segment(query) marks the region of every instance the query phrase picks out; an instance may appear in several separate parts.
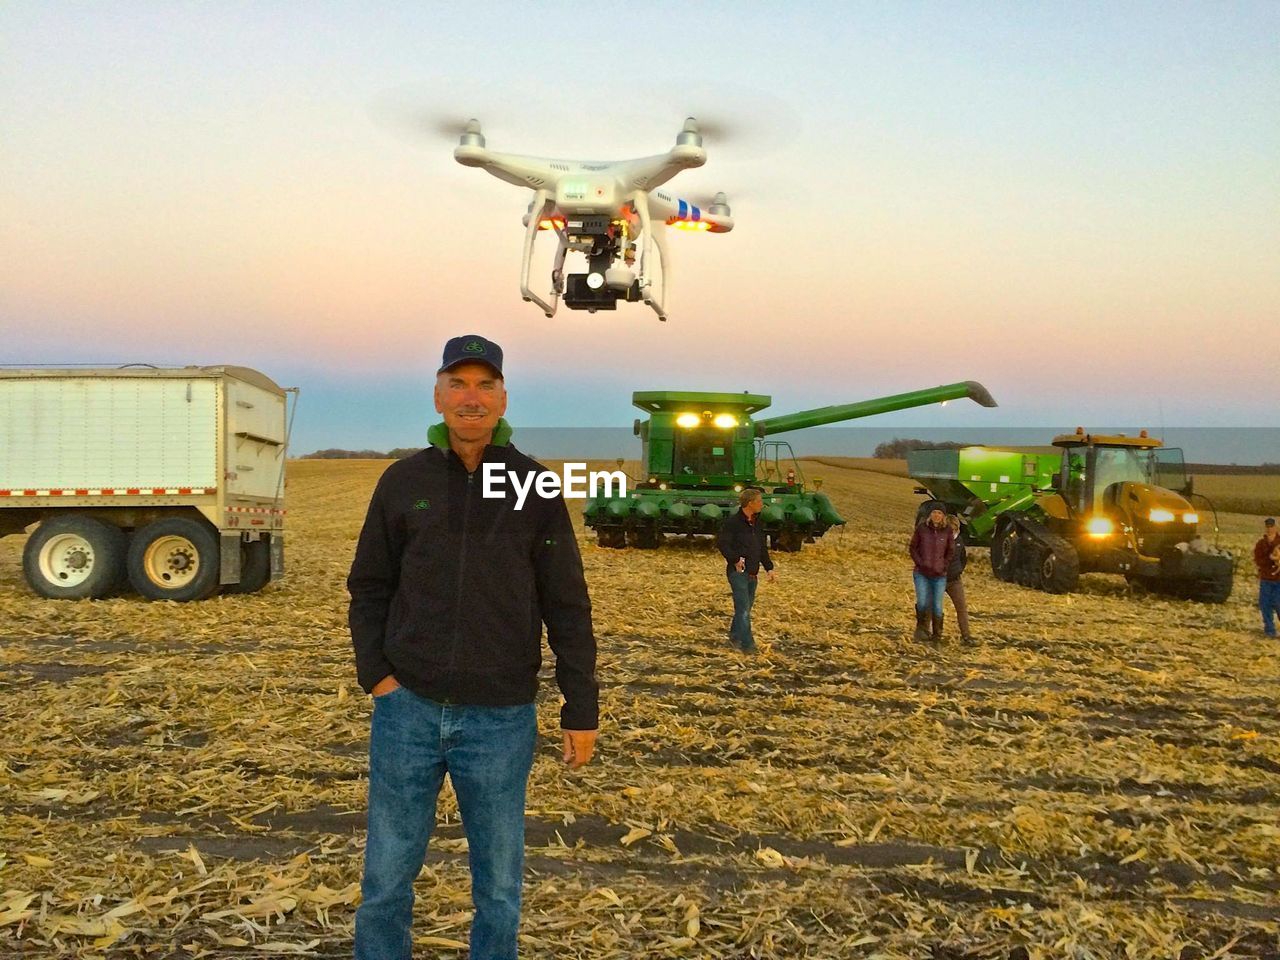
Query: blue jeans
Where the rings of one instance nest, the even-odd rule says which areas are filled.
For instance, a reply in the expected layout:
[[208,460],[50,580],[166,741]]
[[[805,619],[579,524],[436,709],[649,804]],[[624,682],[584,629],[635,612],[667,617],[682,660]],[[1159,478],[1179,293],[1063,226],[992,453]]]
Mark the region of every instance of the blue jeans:
[[727,574],[734,605],[734,610],[729,632],[730,641],[745,652],[754,652],[756,648],[752,633],[751,612],[759,580],[750,577],[747,573],[729,569]]
[[913,571],[913,577],[916,600],[916,607],[917,611],[930,610],[935,616],[942,618],[944,611],[943,602],[946,590],[946,577],[928,577],[917,571]]
[[1276,637],[1276,630],[1275,615],[1280,613],[1280,581],[1274,581],[1260,580],[1258,604],[1262,614],[1264,631],[1267,636]]
[[447,772],[452,780],[469,848],[474,914],[470,938],[471,960],[516,960],[522,886],[525,796],[536,741],[536,710],[534,704],[506,707],[443,705],[421,697],[402,686],[375,699],[370,741],[368,821],[361,904],[355,917],[355,960],[410,960],[413,884],[422,867],[435,819],[437,798]]

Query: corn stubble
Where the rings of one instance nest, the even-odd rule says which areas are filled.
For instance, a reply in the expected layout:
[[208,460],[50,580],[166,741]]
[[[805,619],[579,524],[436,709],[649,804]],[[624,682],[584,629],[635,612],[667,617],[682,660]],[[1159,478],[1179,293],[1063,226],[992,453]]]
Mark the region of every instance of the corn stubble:
[[[1086,577],[1080,594],[1053,597],[994,581],[976,549],[966,579],[979,647],[943,646],[913,646],[906,538],[915,503],[909,479],[837,462],[809,465],[851,523],[796,555],[779,554],[779,582],[761,585],[755,621],[761,655],[747,659],[726,645],[729,600],[720,560],[706,541],[673,541],[657,552],[601,550],[580,530],[600,641],[603,718],[598,759],[576,774],[558,763],[558,694],[545,683],[539,709],[543,737],[530,788],[523,956],[552,958],[707,957],[1229,957],[1275,955],[1280,924],[1280,750],[1277,746],[1280,649],[1260,641],[1247,567],[1228,605],[1208,607],[1128,594],[1118,578]],[[144,603],[133,597],[70,604],[37,600],[20,583],[18,538],[0,541],[0,809],[0,954],[47,957],[348,955],[361,861],[368,700],[354,684],[342,586],[369,493],[385,463],[301,461],[290,465],[289,577],[260,594],[185,605]],[[470,917],[465,840],[447,787],[440,827],[418,884],[416,928],[419,956],[462,956]],[[1253,519],[1226,517],[1226,542],[1240,552],[1253,542]]]

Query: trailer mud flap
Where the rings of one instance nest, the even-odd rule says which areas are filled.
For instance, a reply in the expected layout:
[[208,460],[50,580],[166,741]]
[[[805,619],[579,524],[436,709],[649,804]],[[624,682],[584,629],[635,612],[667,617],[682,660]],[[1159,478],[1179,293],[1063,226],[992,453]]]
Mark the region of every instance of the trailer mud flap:
[[240,583],[241,575],[241,551],[240,547],[241,535],[237,533],[221,533],[220,538],[220,574],[219,583],[223,585]]
[[273,534],[269,539],[270,569],[270,577],[272,581],[279,579],[284,575],[284,537],[278,534]]

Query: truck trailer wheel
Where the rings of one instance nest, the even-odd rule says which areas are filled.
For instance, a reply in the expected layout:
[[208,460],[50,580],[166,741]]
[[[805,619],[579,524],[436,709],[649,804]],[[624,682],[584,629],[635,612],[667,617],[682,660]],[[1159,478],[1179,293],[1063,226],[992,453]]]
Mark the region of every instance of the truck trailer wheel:
[[127,539],[123,531],[112,525],[87,517],[64,515],[44,521],[30,537],[24,550],[23,567],[26,580],[35,593],[47,598],[64,599],[96,599],[105,596],[121,583],[124,569]]
[[218,538],[208,527],[193,519],[174,517],[154,521],[135,532],[128,553],[127,564],[129,579],[136,591],[147,599],[185,601],[205,599],[217,591],[219,585],[220,567]]
[[257,592],[267,585],[270,579],[270,559],[269,540],[264,536],[256,541],[240,542],[240,581],[235,584],[227,584],[222,587],[222,592],[228,594],[245,594]]

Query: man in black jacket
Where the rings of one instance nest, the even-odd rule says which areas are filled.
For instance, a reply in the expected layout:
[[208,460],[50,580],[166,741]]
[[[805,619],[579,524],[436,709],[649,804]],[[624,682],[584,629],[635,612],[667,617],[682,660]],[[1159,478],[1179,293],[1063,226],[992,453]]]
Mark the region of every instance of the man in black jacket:
[[[356,960],[410,960],[413,882],[421,869],[445,773],[451,778],[468,841],[474,911],[469,952],[473,960],[515,960],[522,886],[525,793],[537,736],[535,700],[543,623],[556,658],[556,679],[565,701],[561,711],[565,763],[576,768],[590,760],[598,732],[598,692],[590,604],[575,535],[563,499],[530,496],[517,508],[514,478],[524,485],[544,469],[509,444],[501,348],[474,334],[449,340],[437,376],[434,404],[445,420],[427,434],[433,446],[386,469],[373,495],[348,580],[351,628],[359,683],[374,699],[370,744],[368,838],[355,937]],[[514,477],[494,495],[484,482],[486,463]]]
[[734,604],[734,612],[729,631],[730,642],[746,653],[756,653],[751,624],[751,614],[758,582],[759,569],[763,566],[771,583],[775,578],[774,565],[769,555],[766,535],[758,517],[764,506],[760,489],[746,488],[739,495],[740,509],[724,521],[719,532],[718,547],[726,562],[726,572]]

